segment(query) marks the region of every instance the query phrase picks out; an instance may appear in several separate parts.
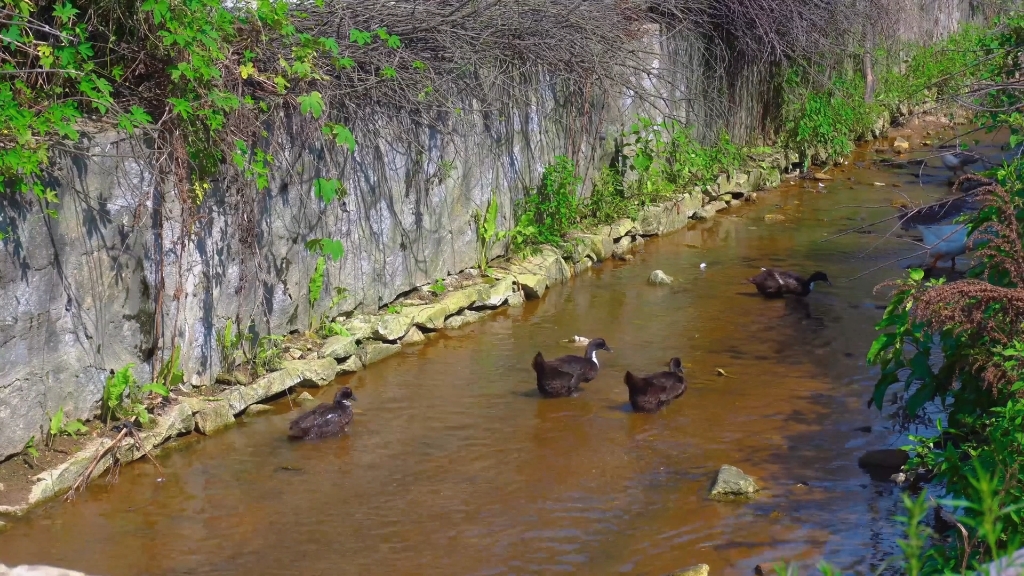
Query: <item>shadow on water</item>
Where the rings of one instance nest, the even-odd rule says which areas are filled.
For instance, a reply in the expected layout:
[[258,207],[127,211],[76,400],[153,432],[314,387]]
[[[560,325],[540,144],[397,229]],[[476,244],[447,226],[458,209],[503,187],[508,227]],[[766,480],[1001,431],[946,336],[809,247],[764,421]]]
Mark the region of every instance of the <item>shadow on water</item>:
[[[762,203],[647,243],[630,266],[610,261],[525,307],[497,312],[487,320],[441,336],[339,381],[354,388],[361,402],[349,436],[310,443],[290,443],[283,437],[292,413],[285,404],[219,435],[164,453],[162,476],[146,462],[124,468],[116,485],[94,484],[71,505],[53,503],[29,515],[0,538],[0,559],[7,563],[49,563],[103,575],[308,574],[511,574],[567,572],[660,575],[700,561],[719,574],[748,574],[755,563],[785,559],[803,562],[804,572],[823,556],[848,570],[874,569],[897,550],[899,491],[889,483],[873,481],[856,467],[857,457],[866,449],[900,446],[905,439],[889,419],[864,407],[876,373],[863,362],[885,299],[872,293],[874,285],[900,272],[894,265],[849,282],[836,282],[910,252],[904,243],[885,244],[859,259],[877,239],[851,234],[822,244],[818,240],[879,216],[879,210],[849,206],[887,205],[897,193],[872,181],[903,182],[900,193],[924,198],[944,191],[939,185],[921,186],[908,172],[848,169],[822,192],[801,182],[762,196]],[[580,352],[559,342],[574,335],[605,338],[616,352],[601,356],[601,373],[575,398],[540,399],[529,362],[534,353],[557,355]],[[626,370],[644,373],[660,370],[672,355],[682,357],[689,390],[659,414],[632,414],[622,376]],[[805,299],[764,300],[744,280],[768,265],[806,273],[821,268],[834,280]],[[765,492],[749,503],[717,503],[705,497],[716,470],[723,464],[732,464],[757,478]],[[657,268],[677,279],[672,287],[647,286],[646,277]],[[764,222],[766,213],[784,213],[783,221]],[[335,391],[330,388],[318,392],[327,401]]]

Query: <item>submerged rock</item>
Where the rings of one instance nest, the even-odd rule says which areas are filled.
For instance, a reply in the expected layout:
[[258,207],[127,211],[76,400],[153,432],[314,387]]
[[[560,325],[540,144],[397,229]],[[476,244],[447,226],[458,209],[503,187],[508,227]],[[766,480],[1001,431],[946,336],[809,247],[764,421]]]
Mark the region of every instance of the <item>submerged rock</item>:
[[525,303],[525,297],[523,292],[519,291],[514,293],[508,297],[507,302],[508,307],[522,307]]
[[898,154],[902,154],[908,151],[910,147],[910,143],[901,137],[897,137],[892,145],[892,150]]
[[314,402],[315,400],[308,392],[304,391],[294,399],[298,402]]
[[900,471],[909,460],[909,453],[901,449],[879,449],[865,452],[858,460],[858,466],[870,473],[887,477]]
[[399,342],[403,345],[410,345],[420,343],[426,340],[426,338],[422,332],[417,327],[413,326]]
[[728,500],[751,497],[760,490],[754,479],[746,475],[739,469],[730,465],[722,465],[709,495],[714,500]]
[[676,571],[666,576],[708,576],[711,568],[706,564],[699,564]]
[[247,416],[252,416],[264,413],[273,411],[273,407],[263,404],[253,404],[246,409],[245,414]]
[[655,285],[667,285],[672,283],[674,279],[666,274],[661,270],[654,270],[648,278],[648,282]]

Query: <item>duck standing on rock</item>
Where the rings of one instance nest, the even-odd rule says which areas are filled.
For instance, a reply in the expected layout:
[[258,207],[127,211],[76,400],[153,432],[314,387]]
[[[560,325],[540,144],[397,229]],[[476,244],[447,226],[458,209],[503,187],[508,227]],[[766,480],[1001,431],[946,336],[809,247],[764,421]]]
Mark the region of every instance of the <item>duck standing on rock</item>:
[[337,435],[343,432],[353,419],[354,414],[350,403],[356,400],[351,389],[344,386],[335,396],[332,404],[323,403],[294,419],[289,426],[289,438],[294,439],[310,440],[323,438]]
[[566,355],[546,362],[539,351],[535,356],[532,363],[533,368],[536,373],[538,391],[544,396],[549,398],[570,396],[575,393],[582,382],[589,382],[596,377],[599,367],[596,355],[597,350],[613,351],[606,345],[604,338],[595,338],[587,344],[585,356]]
[[648,413],[656,412],[677,398],[681,397],[687,391],[680,358],[671,358],[669,365],[670,370],[639,377],[628,371],[625,374],[624,381],[628,389],[630,404],[635,412]]
[[805,278],[793,272],[762,268],[762,273],[746,280],[756,286],[758,292],[766,297],[782,297],[788,294],[803,297],[809,295],[813,288],[813,284],[820,281],[832,286],[825,272],[817,271]]

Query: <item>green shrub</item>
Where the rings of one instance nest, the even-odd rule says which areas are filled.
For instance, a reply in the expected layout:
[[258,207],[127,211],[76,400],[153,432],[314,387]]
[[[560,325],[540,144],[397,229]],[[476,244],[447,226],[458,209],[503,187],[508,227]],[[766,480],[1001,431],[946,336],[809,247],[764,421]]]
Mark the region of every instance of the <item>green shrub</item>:
[[513,250],[520,253],[528,252],[531,248],[541,244],[562,245],[567,234],[577,228],[580,222],[580,209],[579,188],[583,180],[576,175],[575,163],[564,155],[556,156],[553,163],[546,166],[542,175],[541,185],[517,203],[518,220],[516,228],[510,232]]

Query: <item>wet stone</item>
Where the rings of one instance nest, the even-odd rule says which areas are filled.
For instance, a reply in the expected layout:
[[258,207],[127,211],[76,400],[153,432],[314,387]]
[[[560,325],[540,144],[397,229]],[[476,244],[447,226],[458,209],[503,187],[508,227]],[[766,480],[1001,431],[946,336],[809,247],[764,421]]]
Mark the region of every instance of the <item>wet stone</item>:
[[719,500],[727,500],[750,497],[757,493],[760,489],[753,479],[742,472],[742,470],[730,465],[723,465],[719,471],[717,477],[709,495],[712,499]]

